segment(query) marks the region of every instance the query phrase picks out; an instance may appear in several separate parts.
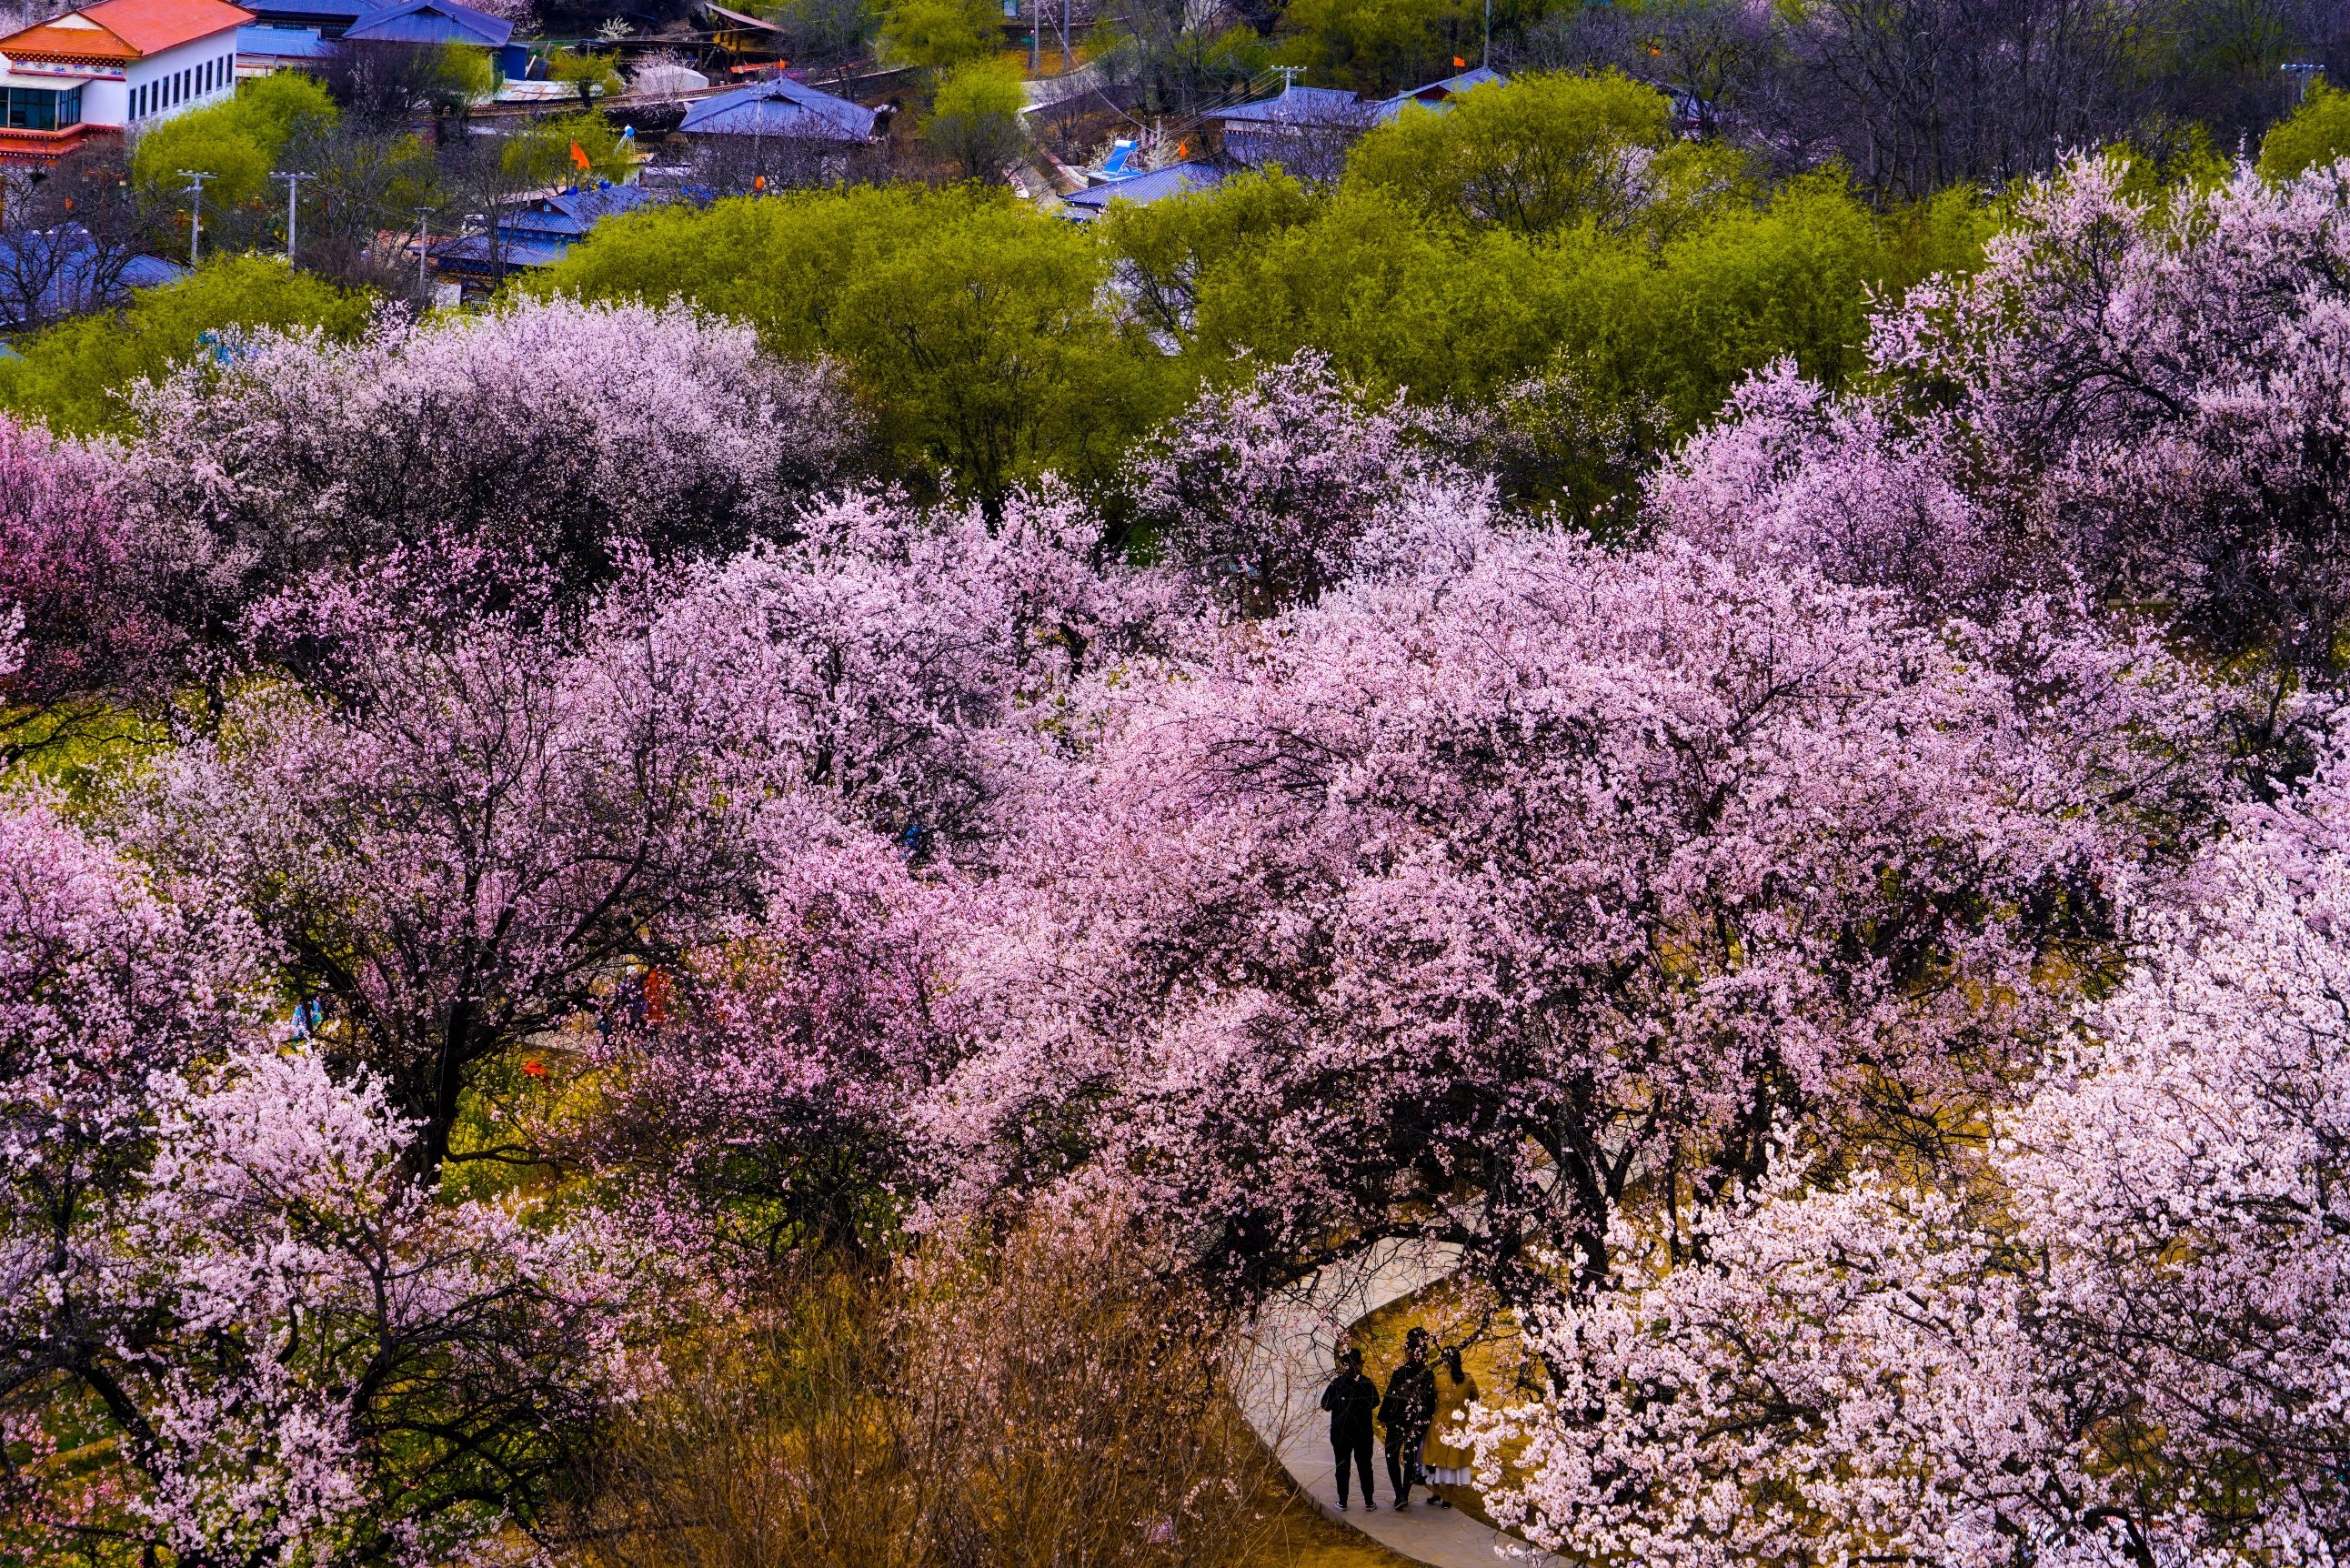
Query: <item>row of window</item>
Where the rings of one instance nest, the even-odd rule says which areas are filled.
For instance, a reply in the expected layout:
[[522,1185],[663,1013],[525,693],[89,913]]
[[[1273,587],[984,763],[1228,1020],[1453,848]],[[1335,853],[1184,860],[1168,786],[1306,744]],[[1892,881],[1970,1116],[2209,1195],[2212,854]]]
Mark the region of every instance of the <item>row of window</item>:
[[229,83],[234,71],[234,55],[233,51],[133,89],[131,97],[130,118],[135,120],[175,106],[193,97],[200,97]]
[[80,122],[81,89],[79,86],[65,90],[10,88],[5,90],[5,124],[10,129],[49,130],[68,129]]

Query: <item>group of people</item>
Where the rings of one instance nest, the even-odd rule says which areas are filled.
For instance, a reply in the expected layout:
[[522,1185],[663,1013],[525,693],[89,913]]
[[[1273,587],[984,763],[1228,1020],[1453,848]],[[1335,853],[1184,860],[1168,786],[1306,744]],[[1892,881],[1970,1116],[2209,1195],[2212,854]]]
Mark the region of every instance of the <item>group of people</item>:
[[1321,1407],[1330,1415],[1330,1433],[1336,1459],[1338,1508],[1348,1510],[1350,1469],[1359,1474],[1362,1508],[1375,1510],[1372,1448],[1376,1424],[1385,1432],[1385,1457],[1395,1511],[1409,1511],[1413,1487],[1426,1484],[1434,1506],[1450,1506],[1436,1487],[1469,1484],[1472,1455],[1461,1442],[1458,1416],[1480,1393],[1474,1379],[1464,1370],[1460,1348],[1444,1349],[1440,1356],[1441,1374],[1429,1364],[1433,1340],[1424,1328],[1413,1327],[1406,1336],[1405,1359],[1390,1377],[1383,1396],[1376,1381],[1364,1373],[1361,1350],[1350,1348],[1339,1355],[1337,1373],[1322,1396]]

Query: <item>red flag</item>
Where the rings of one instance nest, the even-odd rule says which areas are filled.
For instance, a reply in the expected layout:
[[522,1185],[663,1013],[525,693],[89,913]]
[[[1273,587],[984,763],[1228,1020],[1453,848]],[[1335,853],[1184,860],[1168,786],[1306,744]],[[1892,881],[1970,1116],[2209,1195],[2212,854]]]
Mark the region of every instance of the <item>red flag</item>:
[[1460,57],[1454,57],[1452,62],[1456,68],[1465,68],[1466,64],[1465,59]]
[[591,161],[576,140],[569,145],[569,159],[584,171],[591,168]]

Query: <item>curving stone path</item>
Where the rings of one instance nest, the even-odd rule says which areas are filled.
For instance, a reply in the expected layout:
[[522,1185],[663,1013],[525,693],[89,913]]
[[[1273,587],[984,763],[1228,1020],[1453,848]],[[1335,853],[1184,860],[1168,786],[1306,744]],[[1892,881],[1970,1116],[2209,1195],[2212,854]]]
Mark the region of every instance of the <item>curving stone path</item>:
[[1266,1305],[1256,1321],[1253,1348],[1241,1391],[1243,1412],[1260,1438],[1275,1453],[1297,1486],[1328,1515],[1406,1557],[1440,1568],[1489,1568],[1506,1560],[1549,1565],[1558,1560],[1457,1511],[1417,1501],[1406,1515],[1391,1512],[1382,1448],[1375,1453],[1378,1510],[1337,1512],[1334,1469],[1320,1393],[1334,1373],[1333,1346],[1351,1324],[1380,1307],[1423,1290],[1453,1272],[1457,1249],[1389,1242],[1321,1274]]

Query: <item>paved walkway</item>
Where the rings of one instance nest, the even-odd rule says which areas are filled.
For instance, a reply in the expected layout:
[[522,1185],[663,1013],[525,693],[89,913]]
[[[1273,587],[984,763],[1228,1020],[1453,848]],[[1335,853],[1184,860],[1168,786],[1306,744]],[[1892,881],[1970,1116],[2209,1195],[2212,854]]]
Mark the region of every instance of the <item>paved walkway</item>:
[[1268,1304],[1257,1318],[1256,1343],[1242,1388],[1242,1410],[1259,1437],[1277,1455],[1296,1484],[1324,1512],[1402,1555],[1440,1568],[1489,1568],[1508,1559],[1546,1565],[1555,1560],[1458,1511],[1417,1501],[1407,1515],[1390,1512],[1383,1449],[1376,1452],[1379,1509],[1338,1513],[1326,1416],[1319,1408],[1320,1393],[1334,1374],[1333,1346],[1351,1324],[1380,1307],[1417,1293],[1449,1275],[1457,1261],[1456,1249],[1383,1243],[1344,1267],[1326,1270],[1312,1281]]

